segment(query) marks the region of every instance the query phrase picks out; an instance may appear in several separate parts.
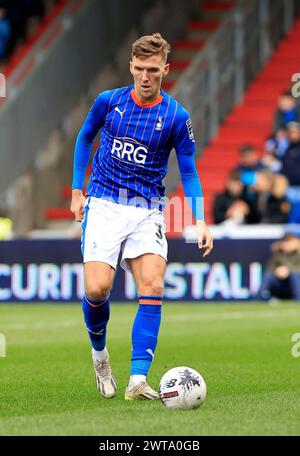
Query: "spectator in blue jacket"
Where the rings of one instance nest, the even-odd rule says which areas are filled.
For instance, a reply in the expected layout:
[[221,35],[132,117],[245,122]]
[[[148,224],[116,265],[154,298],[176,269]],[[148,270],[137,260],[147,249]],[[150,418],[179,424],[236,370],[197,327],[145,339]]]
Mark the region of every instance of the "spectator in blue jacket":
[[252,185],[255,181],[255,173],[264,169],[265,167],[263,163],[261,162],[258,151],[253,145],[249,144],[245,144],[239,149],[240,155],[240,161],[238,166],[234,169],[240,173],[242,183],[247,186]]
[[276,157],[276,152],[277,142],[274,136],[272,136],[266,141],[265,142],[264,146],[263,155],[261,159],[261,163],[265,166],[266,169],[272,171],[270,172],[276,173],[280,172],[282,166],[282,162]]
[[294,121],[299,122],[300,120],[300,105],[297,101],[291,94],[289,91],[284,91],[281,95],[278,100],[278,106],[277,110],[275,114],[274,125],[274,131],[276,132],[283,127],[284,127],[290,122]]
[[291,122],[287,125],[288,129],[288,135],[289,145],[287,149],[283,158],[282,163],[283,163],[281,172],[287,177],[290,186],[300,186],[300,123],[296,122]]
[[9,55],[14,51],[19,42],[21,42],[25,40],[27,36],[28,23],[28,19],[33,16],[42,17],[45,11],[45,0],[0,0],[0,9],[5,9],[6,13],[6,18],[10,27],[10,31],[9,38],[6,44],[6,54]]
[[6,57],[8,45],[11,34],[11,30],[10,23],[7,17],[7,13],[5,9],[4,8],[0,8],[0,61],[5,59],[4,58]]

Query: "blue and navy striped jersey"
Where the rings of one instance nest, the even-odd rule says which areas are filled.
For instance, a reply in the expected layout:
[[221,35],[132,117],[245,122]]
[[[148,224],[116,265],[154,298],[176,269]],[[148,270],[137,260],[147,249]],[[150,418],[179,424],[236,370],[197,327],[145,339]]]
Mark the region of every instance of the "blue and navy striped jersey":
[[87,148],[101,128],[100,143],[93,160],[91,177],[86,193],[92,196],[108,199],[117,202],[123,202],[124,197],[132,201],[143,199],[148,203],[153,205],[153,201],[162,201],[165,190],[162,181],[167,172],[170,151],[174,148],[180,165],[192,158],[193,168],[186,171],[196,174],[198,183],[196,196],[201,197],[202,192],[197,173],[194,166],[195,143],[190,116],[183,106],[162,89],[157,100],[149,104],[141,104],[135,94],[133,86],[120,88],[106,91],[98,95],[88,115],[78,136],[75,151],[73,188],[83,188],[83,182],[85,170],[80,158],[82,151],[78,152],[76,161],[76,150]]

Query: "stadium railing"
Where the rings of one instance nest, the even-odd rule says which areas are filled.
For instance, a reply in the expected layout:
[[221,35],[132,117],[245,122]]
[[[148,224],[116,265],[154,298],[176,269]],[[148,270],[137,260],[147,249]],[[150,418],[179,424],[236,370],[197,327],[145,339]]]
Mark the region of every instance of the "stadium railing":
[[[195,135],[200,141],[201,147],[205,146],[213,136],[217,134],[218,128],[235,104],[240,101],[245,90],[250,82],[269,57],[281,39],[291,27],[296,16],[300,10],[299,2],[292,0],[275,0],[271,2],[264,0],[254,0],[250,2],[246,0],[236,0],[236,7],[228,12],[224,17],[220,26],[210,37],[203,48],[196,54],[191,64],[181,76],[170,93],[181,102],[191,114]],[[175,190],[179,177],[175,155],[170,158],[169,173],[165,181],[168,194]]]
[[296,0],[275,0],[271,2],[264,0],[254,0],[250,2],[246,0],[238,0],[236,8],[229,12],[223,20],[221,26],[211,36],[204,46],[197,54],[192,63],[177,82],[172,92],[173,96],[181,101],[192,115],[194,128],[204,146],[212,136],[216,134],[218,126],[224,119],[226,115],[241,98],[248,84],[267,59],[280,40],[293,24],[294,16],[299,9]]
[[[44,145],[50,134],[61,122],[64,117],[76,103],[78,97],[87,92],[92,79],[95,75],[112,56],[131,26],[139,20],[141,13],[151,6],[151,0],[141,0],[134,4],[128,0],[112,0],[108,2],[100,2],[96,0],[70,0],[46,30],[7,80],[7,98],[1,98],[0,121],[1,152],[0,161],[0,192],[4,191],[11,183],[16,178],[32,164],[39,149]],[[86,53],[81,53],[80,49],[85,49]],[[114,27],[114,34],[110,32]]]

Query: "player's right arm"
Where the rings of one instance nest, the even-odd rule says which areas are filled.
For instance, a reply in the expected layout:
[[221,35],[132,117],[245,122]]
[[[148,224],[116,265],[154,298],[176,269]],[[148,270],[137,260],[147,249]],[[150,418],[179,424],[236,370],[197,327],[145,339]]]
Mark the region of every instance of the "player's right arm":
[[72,197],[70,208],[74,215],[76,221],[83,221],[84,209],[86,199],[83,193],[85,174],[91,155],[93,142],[99,130],[103,125],[104,123],[108,105],[108,101],[110,94],[109,90],[98,95],[81,128],[78,134],[75,146],[73,166]]
[[179,111],[178,120],[175,124],[175,128],[174,145],[176,152],[180,173],[185,195],[191,207],[196,223],[197,228],[198,246],[200,249],[204,249],[203,257],[206,257],[213,250],[213,238],[205,222],[202,188],[198,173],[196,167],[194,157],[196,146],[189,113],[184,109],[182,107]]

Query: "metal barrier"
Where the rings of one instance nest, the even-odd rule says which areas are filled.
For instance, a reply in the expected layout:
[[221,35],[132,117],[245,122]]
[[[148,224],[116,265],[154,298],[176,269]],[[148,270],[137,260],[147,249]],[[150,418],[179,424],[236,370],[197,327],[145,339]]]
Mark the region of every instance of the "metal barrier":
[[[64,117],[76,103],[80,95],[85,94],[92,79],[108,60],[112,59],[130,27],[137,23],[140,29],[141,14],[153,5],[153,0],[113,0],[109,2],[96,0],[73,0],[53,24],[31,53],[9,80],[7,86],[8,97],[0,110],[0,193],[6,189],[14,179],[34,163],[37,151],[45,144],[50,132],[58,126]],[[295,0],[235,0],[238,6],[226,16],[219,30],[212,35],[204,49],[199,52],[191,65],[179,80],[172,94],[182,102],[191,113],[196,136],[201,139],[201,145],[205,145],[216,132],[219,125],[235,103],[239,101],[245,88],[283,35],[291,26],[296,9],[300,8],[299,3]],[[187,2],[176,0],[167,0],[172,14],[178,11],[184,16],[179,9],[196,4],[195,0]],[[173,160],[170,161],[169,174],[172,179]],[[79,14],[74,15],[74,10],[80,6]],[[165,31],[169,24],[165,24]]]
[[[192,63],[179,79],[171,92],[172,96],[179,100],[191,114],[196,141],[198,145],[197,155],[201,154],[201,150],[218,131],[218,126],[222,123],[226,116],[240,100],[249,83],[262,66],[285,33],[289,30],[296,15],[300,13],[300,3],[295,0],[236,0],[236,7],[225,16],[220,27],[211,35],[206,44],[195,56]],[[175,154],[171,154],[169,162],[169,171],[164,181],[167,195],[171,194],[176,188],[180,177]]]
[[290,28],[296,15],[299,11],[299,6],[297,0],[236,0],[237,7],[225,17],[220,27],[210,38],[205,46],[195,57],[191,65],[182,75],[172,92],[172,96],[178,99],[191,114],[196,136],[201,142],[201,146],[206,145],[210,139],[218,131],[218,126],[224,119],[226,115],[240,99],[248,84],[276,46],[278,42]]
[[153,0],[112,0],[108,2],[103,0],[71,0],[61,14],[54,21],[7,82],[7,98],[0,108],[0,193],[6,189],[18,176],[33,164],[37,153],[45,144],[51,132],[59,126],[64,117],[76,103],[79,97],[86,93],[92,80],[108,61],[112,59],[129,30],[140,21],[142,15],[153,4]]

